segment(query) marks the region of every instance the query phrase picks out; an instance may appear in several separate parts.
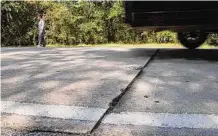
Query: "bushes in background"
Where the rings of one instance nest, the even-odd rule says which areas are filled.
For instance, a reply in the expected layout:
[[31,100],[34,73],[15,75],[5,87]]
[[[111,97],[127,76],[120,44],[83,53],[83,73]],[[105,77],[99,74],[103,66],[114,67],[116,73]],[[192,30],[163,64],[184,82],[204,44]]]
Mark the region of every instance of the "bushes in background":
[[2,4],[1,13],[1,45],[4,46],[23,45],[31,45],[33,44],[34,34],[33,27],[35,23],[35,16],[34,5],[30,4],[32,3],[24,2],[20,2],[18,1],[14,2],[4,1],[0,4]]
[[[43,11],[46,24],[46,39],[48,44],[58,44],[75,45],[83,43],[86,44],[119,43],[177,43],[176,34],[169,31],[163,31],[155,33],[151,31],[146,31],[142,33],[138,33],[132,30],[130,27],[123,23],[124,14],[123,1],[104,1],[100,2],[96,1],[95,2],[85,1],[45,1],[47,2],[39,1],[18,1],[14,2],[8,1],[3,1],[1,11],[1,36],[2,42],[1,46],[30,46],[34,45],[35,41],[35,37],[37,33],[37,27],[36,16],[39,11]],[[207,44],[218,45],[218,34],[211,34],[207,40]]]
[[218,46],[218,34],[209,34],[208,38],[206,42],[211,45],[216,46]]

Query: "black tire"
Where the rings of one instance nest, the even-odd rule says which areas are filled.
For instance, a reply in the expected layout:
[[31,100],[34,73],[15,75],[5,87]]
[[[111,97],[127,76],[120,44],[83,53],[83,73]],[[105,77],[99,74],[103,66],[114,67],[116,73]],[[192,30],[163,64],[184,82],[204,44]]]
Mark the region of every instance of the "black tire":
[[[178,37],[177,37],[181,44],[187,48],[190,49],[194,49],[198,47],[204,43],[207,38],[207,35],[209,34],[202,32],[190,32],[186,33],[178,33]],[[191,38],[191,40],[189,39],[187,38]]]

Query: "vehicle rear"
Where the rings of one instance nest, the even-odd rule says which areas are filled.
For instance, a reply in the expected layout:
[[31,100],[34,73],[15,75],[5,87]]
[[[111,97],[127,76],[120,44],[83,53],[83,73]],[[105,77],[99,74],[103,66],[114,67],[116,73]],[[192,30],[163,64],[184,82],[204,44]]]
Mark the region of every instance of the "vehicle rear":
[[170,30],[178,33],[178,38],[181,43],[185,46],[189,48],[195,48],[201,45],[207,38],[208,33],[213,32],[218,32],[218,7],[217,9],[218,2],[214,1],[206,2],[208,1],[191,1],[193,2],[185,1],[178,1],[180,2],[172,1],[125,1],[125,16],[126,14],[125,22],[130,25],[136,30],[140,31],[149,30],[157,31],[166,30]]

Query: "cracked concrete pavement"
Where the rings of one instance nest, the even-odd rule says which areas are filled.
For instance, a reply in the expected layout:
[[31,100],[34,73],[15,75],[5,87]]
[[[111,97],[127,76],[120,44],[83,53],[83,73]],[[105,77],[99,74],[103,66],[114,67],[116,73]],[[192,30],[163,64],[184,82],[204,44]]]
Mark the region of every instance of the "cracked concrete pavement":
[[[22,108],[25,104],[33,104],[32,109],[28,106],[26,112],[19,115],[14,113],[20,113],[25,111],[19,111],[7,105],[5,106],[13,113],[2,113],[1,119],[2,123],[1,127],[4,135],[69,135],[67,134],[58,132],[67,132],[76,134],[89,132],[97,122],[97,118],[93,121],[89,120],[71,119],[63,119],[64,115],[49,113],[48,109],[53,105],[57,106],[57,110],[61,110],[61,106],[66,106],[66,110],[70,106],[101,109],[97,114],[103,114],[109,106],[112,99],[120,94],[122,89],[126,87],[147,61],[157,49],[135,48],[33,48],[2,48],[1,55],[1,97],[3,104],[7,102],[14,102]],[[208,50],[163,49],[161,49],[150,64],[144,69],[142,74],[137,78],[133,85],[120,100],[120,101],[110,113],[106,115],[102,122],[94,132],[93,135],[104,135],[108,136],[117,135],[133,136],[152,135],[168,135],[172,136],[177,135],[218,135],[218,129],[207,128],[212,122],[217,124],[218,98],[218,49]],[[142,121],[150,112],[152,116],[168,117],[166,115],[176,115],[176,120],[181,120],[180,116],[186,116],[190,114],[203,116],[212,115],[216,116],[200,128],[193,128],[187,124],[189,128],[176,128],[179,123],[175,121],[172,126],[169,120],[155,120],[169,125],[171,127],[166,127],[159,123],[147,125],[146,120],[140,125],[130,120],[127,125],[123,122],[117,123],[111,116],[116,115],[117,119],[124,120],[126,115],[130,114],[133,119],[141,119],[137,117],[139,113],[143,115]],[[34,105],[40,112],[34,112],[36,116],[32,116],[33,112],[28,111],[28,108],[34,111]],[[195,121],[192,117],[189,122],[193,123]],[[30,132],[37,129],[40,132]],[[77,117],[77,114],[69,116]],[[188,120],[182,120],[185,124]],[[52,118],[56,116],[61,118]],[[56,133],[48,131],[57,131]],[[83,113],[79,111],[79,114]]]

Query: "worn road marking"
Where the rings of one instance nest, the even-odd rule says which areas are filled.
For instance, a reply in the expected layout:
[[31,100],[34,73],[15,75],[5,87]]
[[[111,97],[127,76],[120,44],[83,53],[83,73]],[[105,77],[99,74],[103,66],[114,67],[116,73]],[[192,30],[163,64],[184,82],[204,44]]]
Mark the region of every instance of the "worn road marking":
[[[181,114],[159,113],[137,112],[123,112],[119,113],[112,113],[106,116],[102,123],[116,124],[119,125],[125,124],[138,125],[143,125],[159,127],[183,128],[203,128],[203,129],[207,128],[218,129],[218,115],[198,114]],[[97,108],[81,107],[74,106],[52,105],[47,105],[28,103],[24,103],[8,101],[1,101],[1,113],[9,113],[21,115],[34,116],[47,117],[65,119],[71,119],[91,121],[97,121],[102,115],[106,109]]]
[[103,122],[103,123],[116,124],[124,124],[139,125],[143,125],[159,127],[163,127],[182,128],[207,128],[218,129],[218,115],[197,114],[179,114],[161,113],[157,113],[139,112],[123,112],[119,113],[113,113],[108,115]]
[[1,112],[4,113],[9,113],[21,115],[34,116],[38,116],[55,118],[68,119],[86,120],[89,121],[97,121],[102,115],[106,110],[107,109],[95,108],[80,107],[74,106],[54,105],[46,105],[29,103],[25,103],[6,101],[1,101]]

